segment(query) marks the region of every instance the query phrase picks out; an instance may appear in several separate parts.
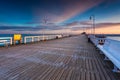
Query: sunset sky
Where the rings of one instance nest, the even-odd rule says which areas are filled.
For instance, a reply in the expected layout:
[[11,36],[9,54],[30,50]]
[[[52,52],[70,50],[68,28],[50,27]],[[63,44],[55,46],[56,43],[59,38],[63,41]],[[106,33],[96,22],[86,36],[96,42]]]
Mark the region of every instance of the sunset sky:
[[49,34],[54,33],[52,34],[59,33],[81,33],[83,30],[88,32],[91,33],[90,29],[92,22],[89,18],[91,15],[95,15],[96,33],[105,34],[120,34],[120,0],[0,0],[0,33],[51,33]]

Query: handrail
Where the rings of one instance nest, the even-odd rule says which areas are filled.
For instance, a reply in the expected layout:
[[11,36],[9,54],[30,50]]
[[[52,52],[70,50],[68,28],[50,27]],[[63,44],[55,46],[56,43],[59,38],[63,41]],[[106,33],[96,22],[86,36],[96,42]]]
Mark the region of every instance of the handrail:
[[26,36],[25,35],[24,40],[25,45],[27,43],[27,39],[32,39],[31,43],[32,42],[36,41],[34,39],[37,38],[38,40],[37,41],[40,41],[40,38],[42,38],[42,40],[46,40],[45,39],[46,36]]
[[37,38],[37,41],[44,40],[48,40],[53,39],[57,38],[55,37],[62,38],[62,35],[45,35],[47,36],[43,35],[45,36],[25,36],[24,39],[24,44],[28,43],[27,42],[27,39],[32,39],[31,42],[36,42],[35,38]]
[[10,40],[10,44],[12,45],[12,41],[13,43],[12,38],[13,37],[0,37],[0,40],[8,40],[6,41]]
[[[27,43],[27,39],[31,39],[30,43],[31,42],[34,42],[42,40],[48,40],[52,39],[61,38],[64,36],[60,35],[42,35],[40,36],[26,36],[21,39],[23,39],[23,43],[27,44],[25,43]],[[0,43],[8,44],[12,45],[13,43],[13,37],[0,37]],[[8,43],[8,41],[9,41],[9,42]]]
[[12,38],[13,39],[12,37],[0,37],[0,42],[3,43],[1,42],[6,43],[8,44],[8,40],[11,40],[9,42],[11,46],[13,42]]

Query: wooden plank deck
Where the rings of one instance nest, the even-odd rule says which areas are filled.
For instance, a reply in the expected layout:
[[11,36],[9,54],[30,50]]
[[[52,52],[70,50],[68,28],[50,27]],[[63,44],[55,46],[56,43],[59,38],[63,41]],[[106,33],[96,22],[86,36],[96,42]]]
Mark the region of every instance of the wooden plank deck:
[[79,36],[78,36],[67,38],[38,43],[25,45],[22,45],[14,47],[6,48],[1,48],[0,51],[0,80],[120,80],[120,74],[116,74],[111,71],[113,67],[112,63],[108,61],[104,61],[103,59],[103,55],[99,54],[99,53],[92,44],[88,43],[86,37],[82,35],[81,35]]

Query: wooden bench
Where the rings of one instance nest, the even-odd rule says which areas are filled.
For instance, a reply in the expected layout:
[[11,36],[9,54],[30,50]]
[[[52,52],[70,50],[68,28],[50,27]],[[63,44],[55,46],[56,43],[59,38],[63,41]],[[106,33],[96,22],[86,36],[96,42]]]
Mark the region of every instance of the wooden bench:
[[114,72],[120,72],[120,41],[109,39],[107,38],[105,41],[105,42],[103,46],[101,45],[97,45],[97,46],[105,55],[114,65],[113,73]]

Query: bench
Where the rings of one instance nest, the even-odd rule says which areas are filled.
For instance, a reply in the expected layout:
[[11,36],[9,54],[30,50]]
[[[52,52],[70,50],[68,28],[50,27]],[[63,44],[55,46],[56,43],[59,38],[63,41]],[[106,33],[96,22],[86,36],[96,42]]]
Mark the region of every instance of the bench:
[[98,47],[103,53],[114,65],[113,73],[114,72],[120,72],[120,41],[114,40],[107,38],[105,41],[104,45],[97,45],[97,49]]

